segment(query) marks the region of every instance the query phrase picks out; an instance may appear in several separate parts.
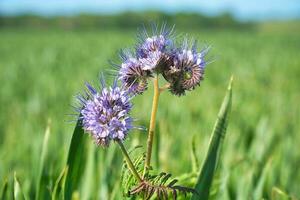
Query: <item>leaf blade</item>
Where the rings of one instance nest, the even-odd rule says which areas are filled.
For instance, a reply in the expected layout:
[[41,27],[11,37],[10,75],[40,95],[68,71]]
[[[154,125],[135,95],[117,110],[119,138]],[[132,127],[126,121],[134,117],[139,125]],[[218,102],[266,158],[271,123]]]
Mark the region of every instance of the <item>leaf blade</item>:
[[41,157],[39,166],[39,170],[37,179],[36,184],[36,197],[35,199],[37,200],[43,197],[44,199],[43,192],[45,193],[47,191],[41,191],[44,190],[47,188],[45,177],[44,179],[43,174],[45,171],[45,167],[44,169],[46,157],[48,152],[48,145],[50,134],[50,119],[48,122],[47,128],[46,128],[43,142],[42,149]]
[[66,166],[62,171],[57,179],[55,183],[54,188],[52,192],[52,200],[61,199],[63,200],[64,198],[65,185],[66,177],[68,173],[68,167]]
[[209,148],[203,165],[196,184],[195,189],[198,193],[193,193],[191,200],[198,200],[196,199],[206,200],[209,198],[209,194],[213,179],[215,170],[216,169],[220,146],[222,139],[225,135],[228,121],[229,114],[231,109],[232,99],[232,84],[233,78],[231,77],[227,91],[218,114],[218,117],[215,123],[210,142]]
[[7,195],[8,185],[8,181],[9,180],[5,179],[1,190],[0,197],[1,195],[1,200],[4,200],[5,199]]
[[25,197],[22,191],[21,185],[20,184],[17,178],[16,173],[15,171],[14,176],[14,184],[13,191],[14,199],[17,200],[25,200]]
[[67,164],[68,168],[68,172],[66,177],[65,194],[65,199],[71,199],[72,197],[73,192],[74,192],[79,189],[80,182],[83,176],[86,163],[85,160],[86,160],[87,148],[86,141],[87,137],[84,134],[84,130],[82,129],[81,122],[80,118],[77,122],[76,126],[73,133],[69,150],[68,155]]

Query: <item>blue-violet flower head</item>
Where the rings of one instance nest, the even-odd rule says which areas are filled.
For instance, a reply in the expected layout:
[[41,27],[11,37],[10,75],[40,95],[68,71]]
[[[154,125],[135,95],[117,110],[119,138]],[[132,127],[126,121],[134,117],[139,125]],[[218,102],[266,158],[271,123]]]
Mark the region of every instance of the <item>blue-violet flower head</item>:
[[111,140],[118,140],[123,141],[127,136],[129,131],[133,128],[132,123],[133,119],[129,115],[132,105],[130,101],[130,97],[127,92],[123,89],[117,86],[116,80],[112,87],[106,87],[103,80],[101,90],[97,91],[94,87],[89,84],[85,84],[87,88],[85,96],[79,96],[78,99],[81,106],[80,115],[80,119],[82,123],[83,129],[91,135],[94,139],[97,145],[105,147],[109,145]]
[[168,29],[165,24],[163,24],[159,32],[157,26],[153,26],[153,34],[154,35],[150,36],[149,35],[145,29],[144,30],[140,35],[140,39],[139,43],[136,48],[136,50],[137,58],[141,61],[143,69],[146,70],[154,70],[159,66],[161,66],[163,61],[164,62],[167,58],[166,57],[166,50],[167,52],[169,46],[172,44],[171,35],[173,29]]

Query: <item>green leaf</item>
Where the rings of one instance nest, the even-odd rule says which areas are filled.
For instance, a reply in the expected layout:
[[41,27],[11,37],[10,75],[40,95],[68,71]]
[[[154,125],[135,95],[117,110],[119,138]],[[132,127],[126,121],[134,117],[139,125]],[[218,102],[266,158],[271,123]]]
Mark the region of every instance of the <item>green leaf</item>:
[[209,198],[209,194],[217,164],[218,156],[220,151],[220,147],[222,139],[225,135],[228,121],[229,114],[231,109],[232,99],[232,82],[233,78],[231,78],[227,92],[222,104],[219,112],[218,117],[215,123],[211,138],[207,155],[203,165],[195,187],[195,189],[198,193],[194,193],[191,199],[194,200],[200,199],[202,200],[206,200]]
[[66,177],[68,173],[68,167],[66,166],[62,171],[58,178],[57,179],[55,183],[54,188],[52,192],[52,200],[61,199],[63,200],[64,199],[65,185]]
[[44,176],[43,175],[46,171],[45,167],[44,169],[45,163],[45,162],[48,150],[48,144],[50,133],[50,121],[48,121],[48,124],[46,129],[42,147],[42,151],[41,156],[39,167],[39,171],[36,183],[36,200],[45,198],[46,193],[48,193],[47,186],[47,178]]
[[[126,162],[124,160],[121,172],[121,185],[122,191],[124,196],[128,196],[129,192],[133,187],[133,186],[137,185],[137,181],[134,177],[132,173],[129,169]],[[144,160],[145,156],[142,154],[133,159],[134,160],[133,163],[139,174],[140,173],[141,173],[143,169],[144,165]]]
[[1,195],[1,200],[5,200],[7,196],[8,186],[8,181],[9,180],[5,179],[1,190],[0,197]]
[[197,156],[196,155],[196,146],[195,135],[193,135],[192,142],[191,154],[192,158],[192,166],[193,172],[197,172],[199,169],[199,161]]
[[294,199],[290,197],[290,196],[280,189],[276,187],[273,187],[272,190],[272,198],[270,199],[275,200],[289,200]]
[[84,178],[84,183],[82,187],[81,193],[82,195],[81,199],[84,200],[93,199],[92,194],[93,196],[93,192],[96,188],[97,183],[95,181],[95,173],[96,169],[95,164],[96,149],[95,145],[90,145],[88,151],[87,165],[86,166]]
[[263,198],[263,191],[267,176],[269,171],[271,167],[272,159],[269,159],[269,160],[263,168],[263,170],[260,176],[260,178],[253,192],[253,199],[258,199]]
[[15,171],[14,176],[14,184],[13,191],[14,199],[17,200],[25,200],[25,197],[22,191],[21,186],[17,178],[16,173]]
[[71,199],[72,197],[72,193],[79,190],[79,186],[84,173],[85,165],[86,165],[87,149],[86,140],[87,138],[85,134],[84,136],[84,130],[82,129],[81,122],[82,121],[78,120],[72,137],[70,146],[68,154],[67,164],[68,168],[68,173],[66,179],[65,199]]

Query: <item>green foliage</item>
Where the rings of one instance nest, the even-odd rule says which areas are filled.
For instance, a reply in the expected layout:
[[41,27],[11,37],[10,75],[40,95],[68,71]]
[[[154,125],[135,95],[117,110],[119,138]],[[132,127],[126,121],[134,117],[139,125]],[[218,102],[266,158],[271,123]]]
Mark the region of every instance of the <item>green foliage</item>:
[[1,190],[0,194],[1,200],[5,200],[7,196],[8,186],[8,181],[9,180],[5,179],[2,187]]
[[220,152],[220,147],[222,140],[225,136],[226,131],[228,122],[229,115],[231,110],[232,98],[232,82],[233,78],[231,78],[226,95],[224,99],[219,112],[218,117],[215,123],[210,142],[208,152],[207,154],[196,184],[194,189],[198,191],[197,195],[193,193],[192,200],[200,199],[205,200],[209,199],[209,195],[215,172],[217,167],[217,163]]
[[[175,99],[167,92],[162,94],[159,104],[158,120],[160,136],[159,157],[160,164],[158,170],[172,173],[181,185],[192,187],[196,184],[198,174],[192,172],[191,152],[192,136],[195,135],[196,155],[200,164],[204,161],[210,138],[210,133],[224,90],[224,84],[232,73],[235,74],[233,108],[227,135],[222,148],[222,156],[211,188],[212,198],[224,200],[253,198],[254,190],[260,199],[272,199],[272,188],[276,186],[290,197],[300,197],[299,185],[300,179],[300,172],[297,167],[300,160],[300,153],[298,148],[300,121],[299,95],[300,87],[299,83],[300,63],[299,31],[287,32],[282,29],[278,32],[267,31],[261,32],[246,32],[222,30],[214,31],[201,30],[201,25],[199,29],[189,32],[194,38],[212,45],[211,55],[217,57],[206,69],[205,78],[200,87],[183,97]],[[49,180],[45,189],[52,193],[55,183],[66,163],[70,141],[75,123],[67,123],[71,118],[65,115],[72,112],[73,95],[80,91],[85,81],[97,82],[98,72],[110,69],[107,59],[112,59],[118,63],[116,49],[132,45],[136,27],[132,31],[123,29],[109,29],[70,31],[44,30],[0,30],[0,79],[2,83],[0,89],[0,179],[2,187],[6,176],[8,181],[5,200],[13,198],[13,171],[16,171],[24,194],[29,199],[35,199],[36,178],[39,171],[41,152],[47,120],[52,118],[51,133],[48,143],[48,153],[44,160]],[[122,199],[120,184],[115,184],[120,180],[121,156],[118,150],[114,150],[116,145],[112,144],[109,149],[96,148],[94,156],[94,171],[92,179],[91,199]],[[151,105],[151,85],[143,96],[134,97],[134,107],[132,115],[139,120],[135,124],[147,127]],[[145,138],[147,132],[137,131],[129,135],[128,146],[140,144]],[[79,196],[83,199],[84,185],[79,183]],[[86,166],[81,179],[86,181]],[[270,159],[272,163],[266,172],[265,168]],[[179,35],[184,27],[177,25]],[[154,153],[153,162],[157,159]]]
[[86,144],[86,138],[87,138],[84,134],[84,132],[81,126],[81,122],[82,121],[78,120],[72,137],[67,161],[68,171],[66,178],[66,181],[65,198],[70,200],[74,191],[79,190],[79,185],[83,175],[86,164],[86,153],[87,149]]
[[25,200],[25,196],[24,195],[20,184],[17,178],[17,176],[15,172],[14,175],[14,180],[13,195],[15,200]]
[[195,134],[192,139],[192,146],[191,150],[192,164],[192,170],[193,172],[197,172],[199,168],[199,162],[196,151],[196,147]]
[[[131,199],[135,199],[140,197],[146,199],[151,199],[154,195],[158,199],[166,199],[170,198],[177,199],[178,195],[182,195],[186,196],[189,193],[195,192],[193,189],[188,187],[177,185],[178,179],[171,179],[172,174],[162,172],[157,175],[153,175],[151,169],[148,174],[146,174],[144,179],[141,183],[137,182],[137,181],[129,169],[125,160],[123,163],[121,181],[121,187],[123,191],[123,196]],[[143,174],[145,155],[142,154],[135,159],[133,163],[139,174]]]
[[[131,197],[130,192],[134,186],[136,186],[138,183],[134,176],[132,174],[128,167],[126,161],[125,163],[125,159],[122,166],[121,185],[121,187],[123,195],[123,196],[130,197]],[[133,163],[139,174],[142,174],[143,172],[144,165],[145,155],[142,154],[142,155],[136,157],[138,158],[134,159]]]
[[48,190],[47,192],[47,185],[49,180],[47,179],[45,174],[47,173],[46,171],[45,164],[46,158],[48,151],[48,145],[50,134],[50,122],[48,122],[48,125],[46,129],[44,139],[43,141],[41,155],[39,167],[39,172],[37,177],[36,188],[36,195],[35,199],[37,200],[41,198],[42,199],[46,199],[48,195],[49,197],[50,195]]
[[85,174],[83,181],[84,183],[82,187],[80,188],[83,189],[79,192],[82,194],[80,199],[84,200],[88,200],[93,198],[93,192],[95,189],[95,184],[98,182],[96,182],[94,174],[97,169],[96,168],[96,161],[95,157],[96,153],[96,145],[89,145],[88,152],[87,162],[84,174]]
[[63,200],[65,199],[65,185],[66,179],[68,172],[68,167],[66,166],[62,171],[59,176],[55,182],[54,188],[52,192],[52,200],[58,200],[56,199]]
[[258,199],[263,196],[263,187],[264,187],[267,176],[267,174],[270,169],[272,160],[269,160],[263,168],[262,172],[259,179],[258,184],[257,184],[255,189],[253,193],[253,199]]
[[187,197],[187,194],[192,193],[197,193],[194,189],[176,184],[179,181],[176,179],[172,179],[171,177],[172,175],[168,173],[162,172],[161,173],[157,175],[153,175],[147,174],[144,180],[132,189],[129,194],[132,195],[137,195],[137,194],[141,195],[144,199],[148,200],[154,197],[159,200],[171,199],[176,200],[180,194],[181,197],[182,196]]
[[290,196],[280,189],[276,187],[275,187],[273,188],[272,189],[272,196],[271,200],[297,200],[295,199],[297,198],[293,197]]

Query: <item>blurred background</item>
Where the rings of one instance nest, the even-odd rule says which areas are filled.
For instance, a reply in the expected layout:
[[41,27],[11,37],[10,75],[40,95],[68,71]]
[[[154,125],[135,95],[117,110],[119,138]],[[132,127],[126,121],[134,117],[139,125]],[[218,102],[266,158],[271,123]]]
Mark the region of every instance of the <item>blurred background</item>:
[[[300,140],[300,86],[299,82],[300,70],[300,0],[255,0],[251,1],[237,0],[186,0],[182,1],[168,0],[101,0],[0,0],[0,182],[0,188],[5,179],[10,179],[16,170],[26,197],[33,199],[44,134],[47,126],[50,127],[50,135],[43,176],[47,186],[42,199],[48,199],[55,181],[65,164],[69,145],[75,123],[69,123],[73,118],[67,115],[73,112],[74,95],[82,90],[85,81],[97,83],[99,72],[111,70],[108,59],[120,64],[117,50],[135,45],[137,29],[144,24],[147,26],[152,22],[160,24],[164,22],[171,26],[175,23],[175,33],[179,41],[186,35],[197,39],[202,46],[207,44],[213,46],[208,56],[213,62],[206,67],[205,79],[199,88],[180,98],[172,96],[167,92],[162,95],[159,104],[157,128],[160,134],[156,139],[155,167],[176,175],[192,171],[190,148],[193,136],[196,140],[196,149],[201,164],[206,153],[213,125],[230,77],[234,74],[233,108],[228,130],[224,142],[211,199],[275,199],[274,195],[278,190],[295,199],[300,197],[300,152],[298,147]],[[119,178],[122,159],[119,151],[112,145],[110,149],[95,148],[90,139],[91,146],[87,156],[97,158],[93,164],[93,173],[85,172],[85,180],[79,192],[81,199],[121,199],[116,183]],[[152,87],[144,95],[135,97],[133,116],[138,119],[138,124],[147,127],[151,109]],[[134,132],[126,142],[128,147],[145,142],[146,132]],[[93,180],[93,175],[97,174],[98,180]]]

